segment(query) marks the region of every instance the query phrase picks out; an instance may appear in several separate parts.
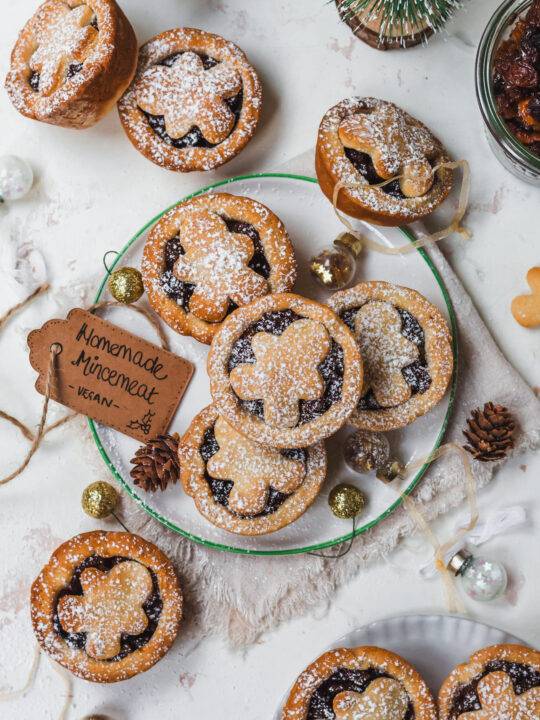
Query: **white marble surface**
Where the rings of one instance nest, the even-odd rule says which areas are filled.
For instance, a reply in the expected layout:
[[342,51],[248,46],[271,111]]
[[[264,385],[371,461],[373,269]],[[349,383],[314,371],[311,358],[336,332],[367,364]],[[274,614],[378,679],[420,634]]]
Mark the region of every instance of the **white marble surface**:
[[[539,386],[540,331],[520,328],[508,312],[511,298],[526,290],[525,271],[540,262],[537,232],[538,190],[518,182],[494,160],[486,143],[474,91],[474,49],[495,4],[489,0],[475,0],[428,47],[380,54],[358,42],[338,20],[335,8],[324,0],[285,2],[233,0],[124,0],[123,5],[141,42],[165,29],[185,24],[217,32],[241,45],[262,76],[265,91],[263,119],[254,139],[238,158],[215,173],[184,175],[168,173],[145,160],[126,140],[115,111],[93,128],[79,133],[40,124],[19,116],[0,92],[0,154],[16,153],[30,159],[38,181],[27,199],[0,210],[0,242],[30,242],[44,253],[56,297],[40,299],[6,328],[0,339],[0,404],[31,425],[37,421],[41,402],[32,389],[34,377],[26,358],[25,335],[54,314],[68,296],[81,303],[80,288],[101,276],[103,251],[120,246],[158,211],[191,191],[222,177],[271,168],[313,145],[322,112],[349,93],[368,94],[393,100],[426,122],[444,140],[452,156],[468,158],[473,176],[468,224],[475,236],[468,244],[456,238],[445,243],[446,253],[506,355],[532,386]],[[388,614],[444,611],[440,584],[419,579],[416,568],[429,552],[422,540],[417,537],[338,592],[330,604],[280,627],[244,653],[228,651],[220,640],[179,637],[169,655],[151,671],[128,682],[106,687],[75,681],[71,720],[92,712],[107,712],[116,720],[177,719],[268,718],[289,682],[322,648],[350,629]],[[0,490],[0,693],[22,684],[31,661],[33,642],[28,620],[28,586],[50,553],[62,540],[98,525],[79,510],[80,490],[94,478],[81,459],[81,449],[73,431],[66,429],[49,438],[22,477]],[[540,460],[532,455],[512,459],[478,500],[483,514],[517,502],[528,506],[528,525],[490,543],[486,551],[507,563],[512,583],[505,598],[485,607],[468,602],[470,613],[540,645],[537,600],[540,585],[537,550],[540,518],[537,497]],[[42,660],[35,685],[23,698],[0,704],[0,718],[23,720],[57,718],[62,702],[63,685],[46,661]],[[10,48],[20,27],[35,8],[34,0],[4,3],[0,28],[0,76],[6,76]],[[15,467],[28,446],[10,426],[0,425],[1,473]],[[443,538],[455,522],[455,514],[435,524]]]

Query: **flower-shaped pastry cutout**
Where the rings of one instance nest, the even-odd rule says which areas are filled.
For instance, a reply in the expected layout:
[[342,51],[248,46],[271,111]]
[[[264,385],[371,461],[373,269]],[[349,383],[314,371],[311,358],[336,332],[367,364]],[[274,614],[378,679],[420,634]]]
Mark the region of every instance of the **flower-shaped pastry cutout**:
[[481,709],[465,713],[459,715],[459,720],[537,720],[540,716],[540,687],[534,687],[519,695],[515,694],[511,676],[504,672],[491,672],[478,682],[477,693],[481,705]]
[[383,677],[373,681],[363,693],[349,692],[340,692],[334,699],[333,705],[336,720],[404,720],[409,706],[409,697],[402,683],[392,678]]
[[104,660],[113,658],[120,652],[122,634],[137,635],[143,632],[148,624],[148,619],[142,605],[152,592],[153,584],[149,570],[139,562],[129,560],[117,564],[108,572],[102,572],[95,568],[88,568],[82,572],[80,580],[83,591],[83,596],[67,595],[61,598],[58,605],[58,616],[63,629],[67,632],[87,634],[85,648],[87,655],[93,659]]
[[236,394],[243,400],[264,400],[264,421],[270,425],[277,427],[295,427],[300,417],[299,400],[316,400],[324,394],[325,384],[318,367],[331,349],[331,340],[324,326],[318,321],[311,319],[303,319],[292,323],[280,336],[264,332],[257,333],[252,340],[252,349],[255,356],[255,363],[238,365],[230,374],[230,383]]
[[217,213],[203,209],[190,213],[181,226],[181,240],[185,253],[179,257],[174,266],[174,273],[179,280],[196,285],[189,304],[190,312],[207,322],[218,322],[226,316],[231,300],[239,306],[244,305],[268,292],[268,283],[266,279],[247,266],[254,253],[254,244],[247,234],[229,232],[225,222]]
[[193,51],[185,51],[171,66],[155,65],[149,68],[140,79],[137,88],[137,103],[142,110],[150,114],[164,116],[166,132],[171,137],[177,139],[187,134],[194,126],[198,127],[206,140],[213,145],[223,142],[233,130],[236,122],[236,117],[224,100],[236,96],[242,88],[241,74],[225,60],[205,71],[202,59]]
[[418,359],[419,353],[418,346],[401,334],[402,323],[400,314],[394,306],[384,301],[373,300],[360,307],[355,319],[355,332],[364,364],[364,382],[361,394],[365,395],[371,388],[380,407],[392,407],[406,402],[411,397],[411,390],[402,373],[403,369]]
[[36,15],[34,22],[34,29],[37,48],[30,58],[29,65],[32,71],[39,73],[39,90],[42,95],[49,96],[61,86],[67,77],[71,64],[81,64],[87,59],[98,39],[98,30],[90,24],[94,18],[94,13],[88,5],[80,5],[72,9],[66,4],[52,2],[43,4]]
[[289,495],[301,485],[306,471],[303,463],[284,456],[278,450],[255,443],[242,435],[229,426],[223,418],[218,418],[214,427],[214,433],[220,448],[208,461],[207,468],[209,474],[217,479],[229,480],[234,483],[229,496],[229,508],[241,515],[256,515],[264,510],[266,505],[270,486],[282,493]]
[[351,115],[342,121],[339,126],[339,138],[344,146],[370,155],[377,174],[384,179],[389,179],[399,174],[403,176],[400,180],[400,186],[405,197],[420,197],[428,192],[434,182],[434,173],[428,158],[435,157],[440,150],[433,136],[428,129],[418,124],[409,123],[405,114],[392,104],[380,103],[369,113],[362,112]]

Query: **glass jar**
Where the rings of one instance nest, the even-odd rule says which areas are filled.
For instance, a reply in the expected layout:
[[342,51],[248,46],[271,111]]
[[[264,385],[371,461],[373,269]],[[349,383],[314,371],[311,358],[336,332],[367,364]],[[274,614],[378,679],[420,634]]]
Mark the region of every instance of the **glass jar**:
[[492,150],[499,161],[518,178],[532,184],[540,186],[540,157],[515,138],[508,128],[504,120],[497,112],[492,80],[494,55],[500,43],[507,35],[510,28],[518,18],[524,16],[533,0],[505,0],[490,19],[479,44],[476,60],[476,89],[479,106],[486,126],[488,141]]

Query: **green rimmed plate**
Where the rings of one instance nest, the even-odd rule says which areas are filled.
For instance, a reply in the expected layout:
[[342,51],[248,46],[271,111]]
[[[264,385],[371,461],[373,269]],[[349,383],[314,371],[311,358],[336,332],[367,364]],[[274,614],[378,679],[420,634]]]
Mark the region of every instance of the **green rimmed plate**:
[[[350,430],[345,428],[327,442],[329,457],[328,478],[318,498],[304,515],[288,527],[266,536],[252,537],[237,536],[215,527],[198,513],[193,502],[178,485],[170,487],[163,493],[146,494],[131,482],[129,462],[139,445],[136,441],[90,420],[90,428],[104,460],[117,479],[147,512],[176,532],[204,545],[235,553],[278,555],[321,550],[351,538],[351,523],[334,517],[327,507],[328,492],[338,481],[350,481],[362,489],[368,501],[354,533],[358,535],[381,521],[400,504],[393,487],[385,486],[371,474],[357,475],[348,470],[342,458],[342,443]],[[299,266],[299,279],[293,291],[324,303],[330,294],[315,284],[309,274],[307,261],[317,248],[328,244],[343,229],[327,200],[320,191],[316,180],[307,177],[279,174],[262,174],[238,177],[209,186],[187,197],[209,192],[225,191],[254,198],[271,208],[285,223],[294,244]],[[359,259],[356,280],[385,280],[412,287],[422,293],[442,311],[452,328],[454,340],[454,355],[457,361],[456,328],[450,300],[440,277],[425,253],[419,251],[392,257],[374,252],[363,253]],[[406,463],[427,455],[439,445],[449,419],[455,391],[456,373],[455,367],[451,386],[437,407],[409,427],[388,433],[393,452]],[[194,363],[196,369],[191,383],[171,424],[170,432],[183,433],[196,413],[210,402],[206,365],[207,347],[190,338],[178,335],[167,329],[171,349]],[[119,253],[114,264],[139,266],[144,243],[150,229],[168,209],[167,208],[142,228]],[[157,340],[149,324],[120,308],[110,308],[106,318],[153,342]],[[407,230],[400,228],[384,228],[358,223],[361,231],[390,246],[398,246],[411,237]],[[426,470],[425,466],[400,490],[410,493]],[[97,293],[96,302],[107,297],[105,277]]]

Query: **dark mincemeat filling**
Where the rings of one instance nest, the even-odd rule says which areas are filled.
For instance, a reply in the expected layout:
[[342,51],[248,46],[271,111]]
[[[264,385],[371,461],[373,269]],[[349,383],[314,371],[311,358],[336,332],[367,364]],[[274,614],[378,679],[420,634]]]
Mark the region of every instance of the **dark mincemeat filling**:
[[[182,149],[188,147],[212,148],[216,146],[206,140],[198,126],[193,126],[182,138],[173,138],[166,132],[164,115],[152,115],[141,110],[146,117],[153,131],[166,143],[178,149]],[[241,91],[234,96],[224,100],[234,114],[236,119],[235,126],[239,119],[243,103],[243,91]],[[197,53],[201,59],[205,70],[207,70],[217,65],[220,61],[201,53]],[[162,60],[160,64],[169,67],[184,53],[175,53]]]
[[[344,150],[346,156],[360,175],[362,175],[370,185],[376,185],[385,181],[385,179],[379,176],[376,171],[372,160],[369,154],[345,147]],[[400,186],[400,181],[396,179],[381,187],[380,189],[387,194],[400,199],[405,198]]]
[[[298,426],[311,421],[324,414],[330,407],[341,399],[344,370],[344,363],[343,348],[333,340],[330,351],[318,368],[320,374],[325,382],[325,390],[322,396],[316,400],[300,400],[299,405],[300,416]],[[239,364],[255,363],[255,356],[252,349],[251,342],[254,335],[260,332],[266,332],[275,335],[280,335],[294,322],[303,318],[292,310],[268,311],[255,323],[250,326],[234,344],[229,360],[229,373]],[[259,418],[264,420],[264,400],[247,401],[239,399],[240,405]]]
[[[276,511],[290,495],[281,492],[271,487],[269,489],[269,493],[266,505],[262,512],[253,516],[249,516],[239,515],[229,508],[229,496],[234,484],[231,480],[224,480],[213,478],[205,469],[205,478],[211,490],[214,501],[229,509],[231,513],[241,518],[266,516]],[[206,465],[210,459],[219,449],[219,445],[215,437],[214,428],[212,427],[205,430],[203,443],[199,449],[200,454]],[[289,449],[281,450],[281,454],[288,458],[307,464],[307,453],[305,449]]]
[[[432,381],[426,359],[424,331],[414,316],[404,309],[396,307],[401,317],[402,324],[401,332],[404,337],[416,344],[419,350],[419,356],[417,360],[402,369],[402,373],[406,382],[410,387],[412,396],[426,392]],[[360,400],[357,407],[361,410],[376,410],[383,409],[378,403],[371,388]],[[343,321],[354,334],[355,331],[355,318],[360,306],[343,311],[340,316]]]
[[[68,70],[66,74],[66,80],[72,77],[81,71],[83,67],[83,63],[73,63],[69,65]],[[40,73],[32,72],[29,78],[29,83],[32,88],[37,93],[39,90]],[[94,18],[90,24],[94,28],[99,31],[98,23],[97,22],[97,18]]]
[[[194,284],[182,282],[174,274],[174,266],[179,257],[185,253],[178,235],[167,241],[165,248],[165,270],[161,275],[161,283],[165,293],[181,306],[185,312],[189,312],[189,302],[195,288]],[[259,233],[253,225],[242,221],[232,219],[222,218],[225,222],[229,231],[233,233],[240,233],[248,235],[253,242],[254,253],[247,266],[268,280],[270,274],[270,266],[264,252]],[[227,314],[238,308],[231,300]]]
[[[336,716],[333,707],[333,701],[340,692],[355,692],[360,694],[364,692],[372,681],[378,678],[392,676],[375,667],[364,670],[360,670],[345,668],[340,668],[314,690],[311,697],[306,720],[334,720]],[[413,706],[410,702],[404,720],[414,720],[415,714]]]
[[462,714],[480,710],[481,707],[477,692],[477,686],[481,679],[490,673],[500,671],[507,673],[512,679],[515,694],[519,696],[534,687],[540,686],[540,673],[527,665],[501,660],[496,660],[487,664],[483,672],[474,678],[467,684],[460,686],[453,696],[449,716],[451,720],[455,720]]
[[[59,600],[63,597],[69,595],[82,596],[83,592],[80,580],[83,571],[88,568],[96,568],[102,572],[108,572],[116,565],[122,562],[132,560],[128,557],[118,556],[107,558],[97,555],[92,555],[87,558],[79,565],[75,569],[69,584],[58,593],[53,620],[54,630],[70,647],[84,650],[86,642],[86,633],[71,633],[64,630],[60,622],[57,609]],[[163,604],[156,575],[151,568],[147,568],[151,574],[153,586],[152,592],[142,606],[148,620],[147,628],[141,633],[137,635],[122,634],[121,639],[121,650],[115,657],[111,658],[106,662],[119,661],[148,643],[156,629],[162,612]]]

